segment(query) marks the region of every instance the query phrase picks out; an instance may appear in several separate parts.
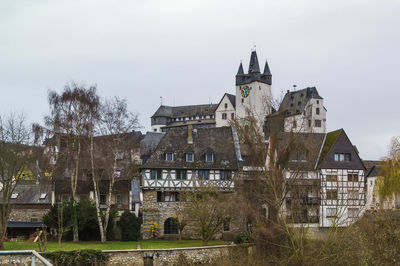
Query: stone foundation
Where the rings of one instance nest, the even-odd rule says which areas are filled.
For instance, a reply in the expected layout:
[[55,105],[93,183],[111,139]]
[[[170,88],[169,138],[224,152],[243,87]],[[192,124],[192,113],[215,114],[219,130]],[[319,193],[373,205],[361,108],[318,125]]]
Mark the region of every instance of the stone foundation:
[[131,250],[109,251],[103,251],[111,256],[107,265],[135,265],[142,266],[146,265],[163,266],[172,266],[177,264],[179,257],[183,258],[189,262],[194,264],[209,263],[211,260],[220,256],[225,256],[229,254],[230,249],[239,248],[247,249],[247,252],[251,252],[252,245],[224,245],[222,246],[216,246],[193,248],[160,249],[158,250],[151,249],[145,250]]

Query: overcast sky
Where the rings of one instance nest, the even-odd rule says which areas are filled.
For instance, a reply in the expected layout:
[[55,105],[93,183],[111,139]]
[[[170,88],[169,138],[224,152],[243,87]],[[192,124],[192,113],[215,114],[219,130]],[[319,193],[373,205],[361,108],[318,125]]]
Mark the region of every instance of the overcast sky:
[[295,84],[299,87],[316,86],[325,103],[328,130],[344,128],[352,141],[358,148],[363,159],[377,159],[385,155],[392,136],[400,135],[400,88],[398,79],[400,70],[400,1],[395,0],[293,1],[212,0],[186,1],[167,0],[91,1],[30,1],[0,0],[0,113],[25,112],[30,122],[41,122],[48,111],[47,96],[48,89],[61,91],[65,83],[73,80],[87,85],[96,84],[102,97],[120,96],[128,99],[131,110],[139,113],[143,130],[150,130],[150,117],[159,106],[162,95],[164,105],[179,105],[217,103],[225,92],[235,93],[235,76],[241,59],[247,71],[251,50],[255,43],[261,67],[267,58],[273,77],[273,96],[278,98]]

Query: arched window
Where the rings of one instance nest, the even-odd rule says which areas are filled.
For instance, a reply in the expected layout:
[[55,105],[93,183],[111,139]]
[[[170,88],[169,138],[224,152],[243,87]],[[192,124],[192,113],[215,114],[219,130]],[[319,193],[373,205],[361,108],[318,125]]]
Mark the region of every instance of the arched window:
[[164,223],[164,234],[178,234],[178,228],[177,224],[176,219],[170,217],[166,219]]

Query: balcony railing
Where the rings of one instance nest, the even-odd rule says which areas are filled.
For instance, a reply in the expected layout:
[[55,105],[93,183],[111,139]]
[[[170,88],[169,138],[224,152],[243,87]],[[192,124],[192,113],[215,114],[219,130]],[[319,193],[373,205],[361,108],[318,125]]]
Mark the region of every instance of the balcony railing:
[[[8,255],[8,260],[6,264],[11,265],[26,265],[26,260],[28,257],[28,262],[29,264],[29,261],[31,266],[35,266],[37,261],[39,266],[40,265],[53,266],[53,264],[51,263],[34,250],[20,250],[16,251],[0,251],[0,256],[3,257],[7,257]],[[4,265],[2,260],[0,265]]]

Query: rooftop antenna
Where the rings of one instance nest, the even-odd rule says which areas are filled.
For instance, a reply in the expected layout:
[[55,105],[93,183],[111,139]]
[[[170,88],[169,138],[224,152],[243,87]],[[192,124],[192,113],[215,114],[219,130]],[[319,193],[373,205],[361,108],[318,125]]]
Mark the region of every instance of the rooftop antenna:
[[296,86],[295,84],[293,85],[294,91],[296,91],[297,84]]

